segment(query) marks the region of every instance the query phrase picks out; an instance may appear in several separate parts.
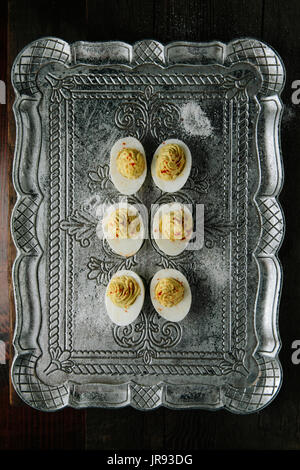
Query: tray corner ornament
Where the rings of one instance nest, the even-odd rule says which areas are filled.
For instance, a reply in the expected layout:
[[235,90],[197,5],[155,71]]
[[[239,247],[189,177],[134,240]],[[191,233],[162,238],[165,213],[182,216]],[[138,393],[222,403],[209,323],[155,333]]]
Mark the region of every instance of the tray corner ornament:
[[[131,45],[118,41],[96,43],[78,42],[71,45],[58,38],[46,37],[32,42],[18,54],[12,67],[12,81],[16,96],[14,107],[17,130],[13,177],[17,198],[11,221],[12,234],[17,250],[13,271],[16,317],[14,343],[15,355],[11,371],[14,387],[25,403],[39,410],[52,411],[68,406],[79,408],[91,406],[114,408],[130,405],[141,411],[163,406],[173,408],[225,409],[240,414],[255,412],[269,404],[278,392],[282,379],[279,350],[278,312],[283,272],[277,256],[284,234],[284,218],[278,199],[283,180],[279,133],[282,105],[280,96],[285,80],[284,66],[278,54],[268,45],[257,39],[243,38],[226,44],[219,42],[202,43],[176,42],[164,45],[154,40],[143,40]],[[187,142],[196,158],[187,184],[176,193],[163,193],[146,180],[147,189],[131,196],[132,203],[156,204],[177,201],[189,204],[204,204],[204,246],[198,251],[185,250],[181,255],[167,257],[150,238],[136,255],[125,258],[112,252],[106,242],[97,238],[97,204],[118,201],[119,195],[110,179],[107,155],[112,143],[125,135],[135,136],[143,143],[148,156],[164,139],[176,137]],[[134,268],[139,272],[147,284],[159,268],[176,268],[186,275],[193,293],[192,310],[183,322],[164,321],[147,301],[135,323],[125,327],[113,325],[103,311],[103,294],[112,274],[118,270]]]

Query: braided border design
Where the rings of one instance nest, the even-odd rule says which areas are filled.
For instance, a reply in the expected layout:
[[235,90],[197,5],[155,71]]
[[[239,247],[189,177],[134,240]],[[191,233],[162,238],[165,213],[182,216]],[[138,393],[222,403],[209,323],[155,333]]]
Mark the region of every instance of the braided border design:
[[182,365],[146,364],[121,364],[82,364],[76,363],[73,368],[72,372],[75,374],[90,375],[108,375],[112,376],[117,375],[144,375],[146,371],[147,375],[185,375],[187,376],[196,375],[213,376],[211,375],[221,376],[223,373],[221,366],[211,365],[213,366],[205,365]]
[[50,189],[49,228],[49,347],[54,348],[58,346],[59,326],[60,298],[60,241],[59,237],[60,231],[60,212],[61,190],[60,159],[61,140],[60,121],[60,103],[51,103],[49,111],[50,143]]
[[[74,309],[73,305],[74,293],[74,239],[71,237],[67,237],[68,241],[69,263],[69,272],[68,277],[69,287],[68,310],[67,324],[68,338],[68,344],[66,345],[68,350],[72,350],[73,338],[73,329]],[[69,114],[69,151],[69,202],[68,206],[69,208],[69,212],[72,213],[74,209],[74,176],[75,178],[74,169],[74,135],[75,129],[74,100],[72,97],[71,99],[67,101],[69,108],[69,113],[67,111],[66,116]]]
[[236,285],[235,289],[234,310],[234,324],[233,333],[235,346],[241,349],[245,349],[247,332],[246,328],[247,312],[247,254],[248,206],[248,160],[249,146],[248,142],[249,122],[249,104],[247,99],[245,102],[237,101],[237,119],[236,123],[238,147],[237,154],[238,162],[237,160],[236,183],[237,187],[236,192],[236,197],[237,201],[236,208],[236,218],[237,222],[236,231],[236,245],[234,257],[236,263],[234,275]]
[[127,85],[131,86],[140,85],[172,85],[209,86],[222,85],[224,82],[224,78],[222,74],[199,75],[200,74],[187,74],[189,75],[179,73],[175,74],[169,73],[167,75],[153,74],[155,73],[145,74],[144,73],[127,75],[123,73],[118,74],[112,74],[90,75],[84,74],[80,75],[78,74],[73,76],[74,84],[81,86],[83,85],[88,86],[101,86],[116,85],[114,86]]

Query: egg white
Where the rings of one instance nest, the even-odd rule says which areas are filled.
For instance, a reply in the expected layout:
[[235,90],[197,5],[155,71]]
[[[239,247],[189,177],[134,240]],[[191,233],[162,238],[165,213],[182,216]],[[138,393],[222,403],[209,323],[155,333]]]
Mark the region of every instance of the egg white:
[[[142,245],[145,237],[145,229],[142,217],[138,210],[133,206],[125,202],[119,202],[108,207],[105,213],[96,230],[97,234],[100,238],[104,237],[107,241],[111,249],[116,253],[122,256],[127,257],[133,256],[137,252],[138,252]],[[120,208],[124,208],[128,210],[130,214],[137,214],[139,219],[140,225],[140,230],[134,238],[121,239],[109,237],[109,234],[107,230],[107,223],[111,213]]]
[[[177,191],[181,189],[184,185],[189,177],[192,165],[192,158],[191,153],[188,147],[185,143],[180,140],[176,139],[169,139],[160,144],[156,150],[153,157],[151,167],[151,171],[152,177],[157,187],[159,187],[162,191],[172,193]],[[185,153],[186,159],[186,163],[182,173],[173,180],[166,181],[158,177],[156,173],[156,162],[160,148],[168,144],[176,144],[182,147]]]
[[[145,180],[147,172],[147,164],[145,152],[143,146],[140,141],[133,137],[129,137],[122,138],[115,142],[111,150],[110,155],[110,176],[113,183],[117,190],[121,193],[125,195],[131,195],[137,192],[143,184]],[[119,171],[117,167],[117,158],[120,151],[125,148],[132,148],[136,149],[141,152],[144,157],[145,165],[144,171],[138,178],[134,179],[129,179],[123,176]]]
[[183,208],[186,217],[190,217],[192,220],[192,215],[190,211],[186,205],[174,202],[176,203],[169,203],[161,205],[154,214],[152,222],[152,237],[160,250],[166,254],[170,256],[176,256],[183,252],[187,246],[192,235],[184,240],[176,240],[172,241],[166,238],[164,238],[162,233],[160,232],[159,227],[160,219],[163,214],[169,212],[173,210],[179,210]]
[[[186,278],[180,271],[173,269],[162,269],[155,274],[152,279],[150,285],[150,295],[152,303],[157,313],[167,320],[174,322],[178,322],[184,319],[190,310],[192,300],[192,296],[191,291],[188,280]],[[180,282],[182,282],[184,287],[184,296],[183,300],[176,305],[169,307],[165,307],[159,303],[155,296],[155,288],[158,282],[164,278],[174,278]]]
[[145,294],[145,290],[143,282],[139,275],[134,272],[130,270],[120,270],[113,275],[110,281],[116,277],[123,276],[131,276],[136,280],[139,285],[141,290],[140,293],[133,304],[126,308],[127,309],[116,306],[110,299],[107,295],[108,291],[109,283],[105,293],[105,300],[106,310],[108,315],[112,322],[120,326],[125,326],[130,324],[137,318],[140,313],[143,306]]

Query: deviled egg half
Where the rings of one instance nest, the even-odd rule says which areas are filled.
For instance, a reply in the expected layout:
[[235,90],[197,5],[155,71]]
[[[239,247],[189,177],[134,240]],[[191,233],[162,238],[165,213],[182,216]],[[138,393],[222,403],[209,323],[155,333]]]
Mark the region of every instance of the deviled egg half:
[[143,306],[145,294],[145,291],[143,282],[139,275],[130,270],[120,270],[113,275],[107,287],[105,295],[105,302],[107,313],[112,322],[120,326],[126,326],[133,322],[138,316]]
[[108,207],[108,208],[104,213],[101,223],[101,225],[97,231],[98,235],[106,239],[111,249],[116,253],[122,256],[127,257],[134,255],[142,246],[145,236],[145,229],[142,217],[138,210],[135,206],[131,205],[126,202],[119,202]]
[[130,195],[136,193],[141,187],[145,180],[147,172],[147,163],[144,149],[140,141],[133,137],[125,137],[115,142],[111,150],[110,157],[110,176],[114,185],[119,192],[126,195]]
[[158,314],[169,321],[176,322],[183,320],[190,310],[192,299],[191,290],[188,282],[185,276],[180,271],[173,269],[162,269],[155,274],[150,283],[150,294],[152,303]]
[[151,170],[152,177],[156,185],[163,191],[172,193],[178,191],[186,182],[190,174],[192,163],[192,158],[191,153],[187,145],[179,139],[170,139],[163,142],[156,150],[152,159]]
[[169,203],[159,206],[154,214],[152,222],[152,237],[155,241],[159,249],[163,251],[166,255],[175,256],[179,254],[186,248],[193,233],[193,220],[191,212],[187,206],[183,204],[175,202],[176,203]]

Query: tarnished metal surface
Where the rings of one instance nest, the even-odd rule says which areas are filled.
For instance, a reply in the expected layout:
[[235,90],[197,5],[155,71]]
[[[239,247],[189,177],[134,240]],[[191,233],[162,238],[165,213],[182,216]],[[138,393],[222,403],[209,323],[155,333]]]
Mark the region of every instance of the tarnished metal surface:
[[[55,410],[65,406],[132,407],[149,410],[161,405],[173,408],[224,408],[237,413],[254,412],[267,405],[276,395],[281,383],[281,369],[277,354],[280,346],[277,319],[281,282],[281,269],[276,254],[282,240],[284,228],[283,216],[277,200],[282,181],[279,129],[282,105],[279,96],[284,83],[284,70],[280,58],[269,46],[256,40],[240,39],[226,45],[219,43],[172,43],[166,46],[150,39],[131,46],[124,43],[77,43],[70,45],[59,39],[43,38],[32,43],[19,54],[13,66],[12,79],[16,93],[15,112],[17,127],[14,182],[18,198],[12,217],[12,231],[17,250],[13,274],[17,315],[14,344],[16,353],[12,369],[12,380],[17,391],[26,403],[41,410]],[[144,204],[150,212],[151,205],[175,201],[204,206],[204,247],[186,251],[175,257],[165,256],[151,239],[147,239],[138,253],[127,259],[113,253],[107,244],[97,237],[97,207],[104,202],[116,202],[120,196],[109,178],[109,152],[115,140],[128,135],[136,136],[143,143],[150,168],[153,153],[162,140],[178,137],[190,147],[193,159],[192,172],[185,186],[174,194],[163,193],[153,183],[150,171],[140,191],[129,198],[130,202]],[[184,273],[190,284],[193,298],[191,312],[179,324],[166,321],[155,312],[147,294],[143,310],[135,322],[127,327],[114,326],[105,312],[104,292],[111,275],[119,269],[133,269],[143,278],[147,292],[152,275],[163,267],[175,268]]]

